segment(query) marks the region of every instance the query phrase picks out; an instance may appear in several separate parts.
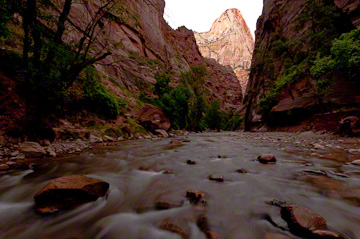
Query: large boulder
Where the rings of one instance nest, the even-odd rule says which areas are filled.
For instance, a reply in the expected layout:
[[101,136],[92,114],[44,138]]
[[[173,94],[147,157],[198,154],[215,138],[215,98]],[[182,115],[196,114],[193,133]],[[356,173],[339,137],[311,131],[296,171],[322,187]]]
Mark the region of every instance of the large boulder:
[[345,118],[340,121],[340,134],[344,136],[359,136],[360,134],[360,122],[358,117],[352,116],[350,116]]
[[85,203],[93,201],[100,197],[103,197],[109,188],[109,183],[96,179],[80,175],[70,175],[68,176],[64,176],[53,180],[37,193],[34,197],[37,212],[42,213],[51,213],[56,212],[63,209],[69,208]]
[[147,129],[153,131],[157,129],[162,129],[166,131],[170,128],[171,125],[170,120],[164,113],[161,109],[157,107],[150,104],[144,104],[142,108],[138,114],[138,119],[140,124],[144,126]]
[[292,232],[299,234],[308,234],[312,232],[310,231],[317,230],[321,230],[326,228],[327,227],[326,220],[322,217],[314,212],[306,208],[295,205],[288,205],[281,208],[281,215],[283,219],[287,222],[289,227]]
[[20,152],[24,154],[26,158],[37,158],[42,157],[46,155],[46,152],[39,143],[35,142],[25,142],[21,144],[21,145],[18,149]]

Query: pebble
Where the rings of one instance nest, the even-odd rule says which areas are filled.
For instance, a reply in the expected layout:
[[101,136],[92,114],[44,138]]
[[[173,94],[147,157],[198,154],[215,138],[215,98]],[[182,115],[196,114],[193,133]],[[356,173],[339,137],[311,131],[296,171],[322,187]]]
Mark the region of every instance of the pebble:
[[208,178],[210,179],[208,180],[220,182],[224,182],[224,177],[221,175],[210,175]]
[[276,155],[270,154],[262,154],[258,156],[258,159],[260,163],[266,164],[271,163],[275,163],[277,160],[275,156]]
[[322,145],[318,144],[313,144],[313,147],[316,149],[324,149],[326,148]]
[[242,168],[235,171],[238,173],[243,173],[244,174],[249,172],[245,169],[243,168]]

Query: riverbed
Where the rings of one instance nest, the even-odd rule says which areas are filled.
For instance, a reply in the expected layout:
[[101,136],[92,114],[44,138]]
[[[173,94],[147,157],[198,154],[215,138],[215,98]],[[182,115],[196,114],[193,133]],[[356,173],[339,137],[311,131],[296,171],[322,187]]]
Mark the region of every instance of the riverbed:
[[[182,229],[190,239],[206,238],[197,225],[197,221],[201,216],[207,219],[209,229],[220,239],[262,239],[266,233],[273,232],[299,238],[286,229],[287,225],[280,215],[279,208],[265,203],[274,199],[287,201],[310,209],[326,219],[328,228],[352,239],[360,238],[360,166],[352,165],[352,161],[360,158],[360,143],[358,139],[342,139],[326,135],[283,133],[261,133],[223,132],[215,133],[192,134],[187,137],[176,137],[182,144],[176,146],[168,144],[171,139],[126,141],[117,146],[101,147],[76,155],[66,155],[52,159],[46,158],[35,162],[35,168],[23,171],[13,171],[0,174],[0,238],[28,239],[35,238],[45,239],[112,238],[137,239],[182,238],[178,235],[158,228],[163,221],[170,221]],[[80,174],[106,181],[111,185],[106,197],[71,210],[48,216],[40,216],[35,212],[33,196],[51,180],[58,177],[73,174]],[[197,205],[192,205],[185,197],[187,190],[203,191],[204,200]],[[274,164],[262,164],[257,161],[258,154],[274,154],[278,161]],[[158,210],[155,205],[160,202],[166,202],[175,207],[165,210]],[[225,182],[209,181],[209,176],[223,176]],[[188,164],[188,160],[193,161],[197,164]],[[244,169],[241,173],[235,171],[239,169]],[[189,142],[182,142],[185,138]]]

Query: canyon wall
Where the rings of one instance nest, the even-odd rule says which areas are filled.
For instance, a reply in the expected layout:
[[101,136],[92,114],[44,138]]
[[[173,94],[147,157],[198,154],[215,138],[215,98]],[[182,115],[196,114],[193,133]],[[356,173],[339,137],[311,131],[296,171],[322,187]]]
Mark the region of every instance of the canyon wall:
[[[142,92],[151,96],[151,86],[156,83],[155,75],[162,72],[171,74],[171,85],[177,86],[180,74],[190,70],[192,66],[205,65],[207,69],[207,75],[204,87],[209,89],[211,100],[219,100],[225,110],[238,109],[242,100],[242,89],[235,75],[232,70],[202,57],[196,44],[193,32],[183,27],[176,30],[171,29],[163,18],[165,4],[164,0],[145,0],[141,1],[125,0],[124,9],[102,21],[106,26],[97,38],[97,44],[91,50],[95,53],[105,46],[112,54],[96,65],[97,70],[101,72],[103,76],[102,80],[120,97],[130,100],[136,107],[136,100]],[[82,4],[73,4],[70,14],[71,21],[78,25],[85,26],[84,15],[92,17],[103,1],[99,0],[90,2],[84,0]],[[79,40],[77,29],[69,27],[64,41]],[[57,1],[60,7],[63,1]]]
[[201,53],[203,57],[215,59],[218,62],[223,65],[228,65],[233,68],[241,84],[243,90],[245,91],[248,80],[253,50],[254,50],[254,41],[249,29],[241,13],[238,9],[228,9],[217,19],[213,23],[210,31],[202,33],[195,32],[195,37]]
[[[333,110],[351,104],[355,105],[360,103],[358,86],[342,76],[335,77],[335,83],[329,88],[329,92],[320,99],[315,89],[314,79],[310,74],[311,65],[317,54],[329,51],[330,47],[321,49],[321,45],[331,44],[331,40],[337,37],[342,33],[350,31],[359,25],[360,1],[355,0],[343,1],[326,1],[313,3],[326,4],[326,9],[332,9],[329,14],[325,13],[329,21],[321,23],[322,19],[311,19],[308,14],[311,9],[307,9],[305,4],[311,4],[310,1],[301,0],[297,1],[283,0],[264,0],[263,14],[259,18],[257,24],[255,48],[249,81],[244,99],[244,103],[246,107],[246,130],[258,129],[263,126],[279,126],[295,124],[314,114]],[[317,42],[321,36],[316,35],[322,28],[317,32],[312,21],[325,26],[333,24],[334,28],[323,34],[328,34],[323,42]],[[330,14],[336,16],[331,19]]]

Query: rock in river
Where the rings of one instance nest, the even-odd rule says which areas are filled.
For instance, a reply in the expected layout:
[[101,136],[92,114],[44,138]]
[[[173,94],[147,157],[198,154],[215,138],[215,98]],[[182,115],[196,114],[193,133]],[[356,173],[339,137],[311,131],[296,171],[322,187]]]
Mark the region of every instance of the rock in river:
[[308,234],[312,231],[314,230],[318,230],[326,228],[326,220],[322,217],[314,212],[306,208],[295,205],[288,205],[281,208],[281,217],[287,222],[289,227],[292,232],[299,234]]
[[42,189],[34,196],[36,207],[37,212],[42,213],[51,213],[59,211],[59,210],[68,208],[92,201],[95,201],[98,197],[103,197],[109,188],[109,184],[103,181],[96,179],[79,175],[71,175],[69,176],[64,176],[53,180]]
[[46,151],[41,147],[41,145],[36,142],[24,142],[19,148],[18,150],[25,155],[26,158],[35,158],[42,157],[46,155]]
[[346,238],[342,235],[338,233],[332,231],[322,230],[314,230],[316,231],[312,231],[312,236],[317,239],[344,239]]
[[355,165],[360,166],[360,160],[356,160],[352,161],[352,164]]
[[275,155],[271,154],[262,154],[258,156],[258,158],[259,162],[265,164],[270,163],[274,163],[276,162],[276,158]]

